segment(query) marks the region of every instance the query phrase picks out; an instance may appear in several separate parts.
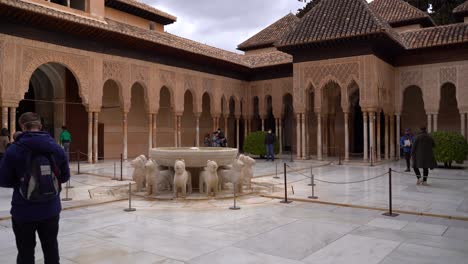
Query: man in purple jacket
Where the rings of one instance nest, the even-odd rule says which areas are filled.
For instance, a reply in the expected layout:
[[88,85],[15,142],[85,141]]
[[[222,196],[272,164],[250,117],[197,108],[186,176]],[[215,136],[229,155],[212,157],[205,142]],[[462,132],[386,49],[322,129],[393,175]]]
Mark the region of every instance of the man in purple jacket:
[[11,210],[13,230],[15,234],[18,252],[17,263],[34,263],[34,257],[36,242],[36,232],[38,233],[44,256],[44,262],[47,264],[54,264],[59,263],[59,254],[57,237],[59,229],[59,217],[61,210],[60,194],[46,201],[40,202],[32,202],[28,200],[20,193],[21,179],[28,169],[25,164],[30,163],[26,160],[29,152],[40,153],[50,153],[52,156],[59,171],[57,179],[60,184],[67,182],[70,177],[68,162],[65,154],[63,150],[47,132],[41,132],[42,126],[40,117],[35,113],[28,112],[22,115],[19,120],[20,127],[24,132],[16,139],[16,143],[11,145],[6,152],[4,157],[0,165],[0,187],[9,188],[13,188],[12,206]]

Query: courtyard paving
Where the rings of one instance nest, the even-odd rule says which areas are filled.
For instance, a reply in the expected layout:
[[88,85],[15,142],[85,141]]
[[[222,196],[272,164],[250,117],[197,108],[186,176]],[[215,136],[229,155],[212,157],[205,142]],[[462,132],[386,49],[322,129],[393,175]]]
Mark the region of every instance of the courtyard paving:
[[[402,214],[395,218],[384,217],[380,211],[301,202],[294,202],[288,205],[280,204],[279,200],[257,195],[250,195],[239,198],[240,211],[231,211],[232,199],[210,200],[151,200],[139,198],[132,204],[138,211],[126,214],[123,210],[128,205],[128,201],[120,201],[88,207],[88,201],[106,202],[126,198],[125,193],[128,182],[112,181],[114,169],[113,160],[95,165],[82,164],[81,169],[84,175],[74,175],[69,195],[75,200],[63,203],[65,208],[76,205],[80,208],[65,210],[62,214],[60,236],[62,263],[335,263],[465,263],[468,256],[468,221],[408,214]],[[310,167],[323,166],[312,170],[317,180],[316,193],[322,201],[386,208],[388,199],[388,175],[372,179],[386,172],[391,168],[401,172],[403,163],[398,161],[373,167],[348,165],[342,166],[325,162],[290,162],[284,160],[288,165],[288,195],[293,198],[307,198],[310,194]],[[414,176],[393,174],[394,208],[410,211],[468,217],[468,169],[453,170],[437,169],[430,174],[439,179],[432,179],[430,187],[416,186]],[[283,159],[271,164],[258,159],[255,171],[254,190],[261,195],[282,197],[284,193],[283,183]],[[0,263],[15,263],[16,250],[10,220],[0,221]],[[8,214],[11,190],[0,189],[0,217]],[[126,162],[123,169],[123,179],[129,179],[132,171]],[[42,259],[39,245],[36,258]],[[279,179],[273,179],[278,167]],[[363,181],[355,184],[341,184],[355,181]],[[116,170],[119,177],[120,168],[117,162]],[[72,164],[72,170],[76,170],[76,164]]]

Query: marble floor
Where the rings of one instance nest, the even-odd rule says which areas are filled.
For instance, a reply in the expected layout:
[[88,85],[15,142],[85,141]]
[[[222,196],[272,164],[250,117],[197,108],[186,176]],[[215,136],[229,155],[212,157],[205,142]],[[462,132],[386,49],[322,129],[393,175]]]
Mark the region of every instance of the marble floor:
[[[239,197],[238,203],[243,208],[238,211],[228,210],[232,203],[232,199],[208,200],[145,200],[137,197],[133,204],[137,211],[132,213],[122,212],[129,202],[121,201],[63,211],[59,238],[62,263],[269,263],[385,263],[465,263],[468,256],[468,221],[403,214],[395,218],[382,217],[382,212],[377,211],[299,202],[286,205],[277,200],[253,195]],[[432,179],[430,187],[416,186],[414,176],[393,174],[394,207],[405,210],[468,217],[468,169],[455,170],[437,169],[431,172]],[[340,166],[333,164],[311,170],[317,179],[316,193],[322,201],[363,205],[374,207],[386,207],[388,199],[388,176],[371,179],[391,169],[402,171],[403,162],[392,162],[373,167],[352,165]],[[321,166],[327,162],[313,162],[278,160],[274,163],[258,160],[254,171],[257,190],[263,193],[280,196],[284,195],[283,161],[287,163],[288,193],[291,197],[306,198],[310,193],[310,166]],[[125,195],[127,182],[112,181],[115,161],[108,161],[95,165],[81,164],[82,175],[74,175],[69,195],[78,201],[98,200],[103,197]],[[10,220],[0,221],[0,263],[15,263],[16,250]],[[0,217],[9,213],[11,190],[0,189]],[[123,179],[130,179],[132,169],[124,162]],[[372,180],[349,184],[336,184],[346,182],[361,181],[367,179]],[[39,243],[36,258],[42,260]],[[119,178],[120,168],[116,161],[116,173]],[[70,202],[63,202],[65,208],[70,208]],[[76,171],[76,164],[72,164],[72,170]],[[279,179],[272,178],[278,172]]]
[[[295,202],[289,205],[281,204],[276,200],[253,197],[242,197],[238,204],[243,208],[238,211],[228,210],[231,201],[223,200],[195,201],[152,201],[138,200],[133,204],[137,211],[132,213],[123,212],[126,202],[118,202],[62,212],[59,240],[62,263],[172,263],[253,263],[290,264],[299,263],[328,263],[332,264],[389,263],[465,263],[468,256],[468,222],[409,215],[402,215],[396,218],[383,217],[380,212],[308,203]],[[0,263],[15,263],[16,250],[10,221],[2,221],[0,225]],[[36,256],[38,263],[42,263],[42,253],[38,245]]]

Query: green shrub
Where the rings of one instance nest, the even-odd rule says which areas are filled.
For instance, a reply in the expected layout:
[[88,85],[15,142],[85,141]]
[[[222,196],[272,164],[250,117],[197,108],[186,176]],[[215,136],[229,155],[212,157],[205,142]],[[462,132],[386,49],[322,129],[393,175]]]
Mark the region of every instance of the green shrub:
[[434,139],[436,146],[434,150],[435,159],[439,162],[444,163],[446,167],[450,167],[453,161],[458,163],[462,163],[467,157],[468,153],[468,144],[465,138],[461,134],[453,132],[434,132],[432,135]]
[[[248,154],[262,156],[266,156],[266,147],[264,143],[266,132],[260,131],[256,132],[254,132],[248,135],[245,140],[243,146],[244,152]],[[274,148],[275,154],[279,154],[279,145],[278,140],[277,138]]]

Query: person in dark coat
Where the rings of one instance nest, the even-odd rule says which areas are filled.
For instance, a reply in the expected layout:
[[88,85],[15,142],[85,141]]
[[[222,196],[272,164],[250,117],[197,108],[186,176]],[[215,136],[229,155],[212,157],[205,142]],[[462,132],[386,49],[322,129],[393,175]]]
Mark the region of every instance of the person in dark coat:
[[27,163],[28,149],[40,153],[46,152],[51,154],[54,158],[60,172],[58,178],[59,184],[67,182],[70,178],[69,165],[64,151],[47,132],[41,131],[42,127],[40,116],[34,113],[29,112],[22,115],[19,119],[19,123],[23,131],[15,140],[16,142],[8,148],[3,159],[0,164],[0,187],[7,188],[13,188],[13,193],[11,205],[12,225],[13,231],[15,235],[18,252],[17,263],[34,263],[36,240],[36,232],[41,242],[44,258],[44,263],[56,264],[60,263],[58,244],[57,238],[59,229],[59,221],[61,209],[60,195],[46,201],[34,202],[25,199],[20,192],[21,180],[28,169],[25,165]]
[[271,128],[266,135],[265,138],[266,152],[266,158],[268,162],[271,158],[271,160],[274,161],[274,146],[276,139],[275,135],[273,134]]
[[[435,147],[435,143],[432,137],[427,133],[427,130],[424,126],[416,137],[412,147],[413,168],[417,177],[417,184],[428,185],[427,180],[429,173],[429,169],[434,169],[437,165],[434,157],[433,148]],[[423,168],[423,179],[421,182],[421,174],[420,169]]]

